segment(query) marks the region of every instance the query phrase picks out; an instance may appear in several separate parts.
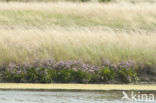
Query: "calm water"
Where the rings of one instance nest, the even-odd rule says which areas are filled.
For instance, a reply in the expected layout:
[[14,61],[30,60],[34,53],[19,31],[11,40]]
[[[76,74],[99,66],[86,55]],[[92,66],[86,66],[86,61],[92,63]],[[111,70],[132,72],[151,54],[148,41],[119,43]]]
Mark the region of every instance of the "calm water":
[[[44,91],[0,91],[0,103],[156,103],[156,101],[151,102],[147,101],[141,102],[142,101],[137,102],[125,100],[121,100],[121,99],[123,95],[122,91],[104,92],[65,92],[59,91],[61,92],[56,91],[52,91],[48,92]],[[154,92],[147,92],[147,94],[152,93],[156,96]],[[140,91],[135,93],[139,93],[138,95],[140,95]],[[128,94],[130,94],[130,92],[125,92]],[[144,93],[145,92],[141,92],[142,93]]]

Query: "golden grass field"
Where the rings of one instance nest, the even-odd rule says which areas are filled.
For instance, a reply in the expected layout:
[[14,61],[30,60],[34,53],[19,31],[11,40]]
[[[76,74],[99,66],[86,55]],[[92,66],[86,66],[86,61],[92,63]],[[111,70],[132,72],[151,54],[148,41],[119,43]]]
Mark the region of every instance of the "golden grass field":
[[156,3],[144,2],[132,4],[127,2],[107,3],[106,4],[100,3],[73,3],[69,2],[47,3],[27,3],[11,2],[9,3],[0,3],[0,64],[3,64],[11,62],[15,62],[20,63],[25,61],[30,62],[36,59],[53,58],[57,60],[78,60],[80,59],[87,63],[89,63],[97,65],[101,63],[101,59],[107,59],[115,63],[128,60],[134,60],[139,63],[156,63],[156,8]]

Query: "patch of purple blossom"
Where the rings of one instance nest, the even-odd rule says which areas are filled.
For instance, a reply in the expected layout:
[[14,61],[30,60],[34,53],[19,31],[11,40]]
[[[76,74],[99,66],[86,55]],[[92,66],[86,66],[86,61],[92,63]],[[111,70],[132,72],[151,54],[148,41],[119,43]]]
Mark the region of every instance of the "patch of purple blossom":
[[[79,73],[77,74],[73,74],[77,76],[78,75],[75,80],[78,82],[82,81],[86,83],[88,83],[92,78],[92,82],[93,82],[97,83],[98,81],[100,82],[104,82],[100,80],[102,74],[101,73],[103,69],[103,68],[107,67],[107,68],[111,69],[117,74],[122,69],[127,69],[125,70],[133,69],[135,73],[136,64],[134,61],[130,60],[116,64],[112,63],[108,60],[104,59],[102,60],[102,64],[98,66],[96,66],[89,64],[84,63],[82,60],[76,60],[64,61],[60,61],[56,62],[54,59],[50,58],[42,60],[37,59],[33,61],[35,62],[30,63],[24,62],[22,64],[10,63],[4,67],[1,66],[0,68],[4,68],[2,69],[0,69],[0,80],[4,80],[20,82],[41,82],[48,83],[54,80],[56,82],[57,82],[63,78],[56,74],[62,73],[61,72],[62,69],[63,71],[62,77],[63,76],[72,76],[73,71],[74,71],[74,73]],[[68,81],[72,81],[72,78],[76,78],[74,76]],[[128,77],[130,75],[125,75],[128,76],[125,78],[130,78],[131,80],[131,77]],[[65,71],[65,73],[63,69],[69,69],[69,70]],[[113,75],[108,73],[108,76]],[[87,81],[83,81],[83,79],[85,80]],[[70,71],[71,73],[71,74],[69,73]],[[72,72],[71,69],[73,70]],[[80,69],[80,73],[79,71]],[[90,76],[91,75],[93,76]]]
[[71,61],[63,61],[57,62],[54,66],[54,67],[56,70],[65,69],[71,69],[75,71],[79,70],[79,69],[85,72],[94,72],[94,71],[99,69],[95,66],[93,66],[86,64],[85,65],[82,61],[78,60],[75,60]]
[[27,69],[35,68],[38,69],[36,68],[52,69],[56,69],[54,70],[58,71],[62,69],[71,69],[75,71],[81,70],[85,72],[92,73],[96,72],[100,70],[100,68],[107,67],[108,67],[114,70],[119,70],[117,69],[124,68],[128,69],[130,68],[134,68],[136,67],[136,63],[134,61],[130,60],[129,60],[126,62],[122,62],[118,64],[117,65],[112,63],[108,60],[104,59],[102,61],[102,65],[98,67],[96,66],[91,65],[83,63],[81,60],[77,60],[63,61],[56,62],[54,59],[50,58],[42,60],[37,59],[32,63],[31,64],[29,63],[23,62],[20,66],[14,63],[10,63],[6,68],[6,70],[7,70],[11,73],[16,73],[17,71],[17,75],[18,74],[22,72],[26,73]]
[[15,72],[20,71],[20,68],[17,64],[13,63],[9,63],[9,64],[6,68],[6,70],[12,74],[17,73]]
[[134,69],[136,67],[136,63],[132,60],[127,60],[129,61],[119,63],[118,66],[118,68],[120,68],[131,69],[129,68]]

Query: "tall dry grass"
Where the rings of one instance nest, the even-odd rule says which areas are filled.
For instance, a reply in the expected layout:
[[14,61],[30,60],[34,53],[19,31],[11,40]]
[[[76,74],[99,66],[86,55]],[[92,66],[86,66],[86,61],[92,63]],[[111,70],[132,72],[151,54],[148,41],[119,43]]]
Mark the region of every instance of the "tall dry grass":
[[40,59],[47,58],[51,57],[57,60],[62,60],[81,59],[86,62],[97,64],[101,63],[101,59],[108,59],[114,62],[117,62],[131,59],[136,61],[139,62],[145,63],[150,62],[156,62],[156,53],[155,55],[156,47],[156,37],[155,33],[147,33],[143,31],[133,32],[134,31],[128,32],[123,31],[103,30],[96,30],[96,28],[70,28],[66,29],[59,27],[53,27],[55,28],[51,28],[43,30],[33,28],[28,30],[24,29],[16,29],[12,30],[10,29],[4,30],[6,29],[1,29],[0,34],[0,63],[4,63],[13,61],[18,62],[28,61],[29,62],[35,59]]
[[74,26],[101,26],[113,28],[128,29],[150,29],[155,30],[156,24],[156,3],[139,3],[135,4],[127,3],[111,3],[107,4],[93,3],[65,3],[59,2],[57,3],[0,3],[0,27],[12,27],[19,26],[19,27],[23,26],[28,27],[32,26],[36,26],[44,28],[47,26],[56,25],[73,27]]
[[[100,64],[103,58],[111,60],[112,62],[116,62],[123,61],[131,59],[143,63],[147,63],[149,62],[156,63],[156,11],[156,3],[139,3],[135,4],[127,3],[110,3],[106,4],[92,3],[64,3],[60,2],[58,3],[0,3],[0,64],[12,62],[21,62],[26,61],[30,62],[37,58],[40,59],[47,58],[51,57],[57,60],[81,59],[86,62],[94,64]],[[91,22],[86,20],[91,19]],[[80,25],[78,24],[87,24],[85,25]],[[103,25],[99,24],[102,23]]]

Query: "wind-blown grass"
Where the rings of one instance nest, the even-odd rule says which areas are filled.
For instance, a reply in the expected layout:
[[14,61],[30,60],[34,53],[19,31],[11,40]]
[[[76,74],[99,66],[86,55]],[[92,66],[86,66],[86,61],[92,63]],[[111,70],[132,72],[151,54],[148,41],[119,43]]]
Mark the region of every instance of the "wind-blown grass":
[[137,4],[123,3],[112,3],[108,4],[90,3],[26,3],[28,4],[22,3],[8,3],[10,4],[1,3],[0,6],[0,25],[4,27],[4,26],[9,27],[22,26],[27,27],[32,26],[45,28],[43,27],[48,26],[56,25],[68,27],[81,26],[100,26],[109,27],[113,29],[115,28],[124,29],[138,29],[155,30],[156,26],[156,3],[141,3]]
[[139,3],[135,4],[125,3],[111,3],[107,4],[91,3],[62,3],[57,3],[0,3],[0,64],[12,62],[21,62],[26,61],[30,62],[37,58],[40,59],[52,57],[58,61],[61,60],[76,60],[81,59],[85,62],[95,64],[97,65],[101,63],[101,59],[105,58],[113,62],[118,62],[131,59],[137,62],[142,63],[156,63],[156,53],[155,55],[156,47],[156,7],[156,3]]
[[143,31],[133,32],[135,31],[127,32],[123,31],[103,30],[95,30],[98,28],[67,28],[67,29],[60,27],[54,27],[52,28],[44,29],[44,30],[33,28],[28,30],[26,29],[10,29],[4,30],[6,29],[1,29],[0,34],[0,49],[1,47],[0,54],[0,63],[2,63],[14,61],[18,62],[27,61],[31,61],[37,58],[40,59],[51,57],[57,60],[76,60],[81,59],[87,62],[95,64],[99,64],[102,58],[108,59],[114,62],[117,62],[131,59],[140,62],[144,63],[151,62],[156,62],[156,56],[155,52],[156,48],[156,37],[155,33],[148,33]]

